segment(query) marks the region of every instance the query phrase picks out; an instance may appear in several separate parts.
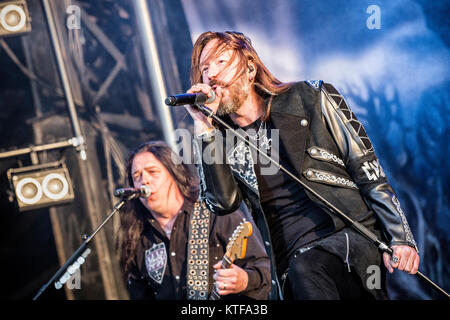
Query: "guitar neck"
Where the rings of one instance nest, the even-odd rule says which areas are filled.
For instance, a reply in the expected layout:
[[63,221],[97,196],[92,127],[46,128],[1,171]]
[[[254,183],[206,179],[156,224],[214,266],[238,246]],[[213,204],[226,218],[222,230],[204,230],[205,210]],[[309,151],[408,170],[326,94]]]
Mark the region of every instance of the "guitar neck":
[[[252,228],[251,223],[244,220],[235,229],[226,247],[226,251],[221,261],[221,269],[227,269],[231,267],[235,259],[241,259],[245,257],[245,253],[247,244],[247,239],[252,233]],[[215,284],[209,297],[209,300],[218,300],[222,298],[218,293]]]
[[230,268],[233,262],[227,255],[224,255],[222,259],[222,263],[221,266],[223,269],[227,269]]
[[[230,268],[232,264],[232,262],[225,254],[221,262],[221,268],[224,269]],[[213,288],[209,298],[209,300],[220,300],[221,298],[217,291],[216,286],[213,286]]]

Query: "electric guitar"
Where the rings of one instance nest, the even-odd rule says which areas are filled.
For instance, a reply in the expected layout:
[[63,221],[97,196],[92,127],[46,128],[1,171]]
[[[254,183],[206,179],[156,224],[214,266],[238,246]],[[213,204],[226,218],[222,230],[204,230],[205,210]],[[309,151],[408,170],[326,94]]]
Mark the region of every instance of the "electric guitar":
[[[226,250],[221,262],[222,263],[221,267],[225,269],[226,268],[230,268],[235,260],[244,258],[245,256],[247,244],[247,238],[251,236],[252,232],[252,224],[244,219],[244,221],[239,224],[234,231],[227,245]],[[220,300],[221,296],[217,292],[215,284],[212,291],[210,295],[209,300]]]

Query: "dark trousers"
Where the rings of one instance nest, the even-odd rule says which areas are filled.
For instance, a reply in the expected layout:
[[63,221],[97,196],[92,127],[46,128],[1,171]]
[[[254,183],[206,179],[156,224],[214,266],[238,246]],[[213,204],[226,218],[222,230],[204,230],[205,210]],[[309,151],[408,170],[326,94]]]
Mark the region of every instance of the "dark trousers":
[[365,289],[360,278],[354,271],[349,272],[347,267],[339,257],[318,248],[313,248],[301,254],[296,253],[291,259],[289,266],[287,279],[283,287],[285,300],[331,300],[348,299],[362,299],[367,300],[374,299],[372,295]]

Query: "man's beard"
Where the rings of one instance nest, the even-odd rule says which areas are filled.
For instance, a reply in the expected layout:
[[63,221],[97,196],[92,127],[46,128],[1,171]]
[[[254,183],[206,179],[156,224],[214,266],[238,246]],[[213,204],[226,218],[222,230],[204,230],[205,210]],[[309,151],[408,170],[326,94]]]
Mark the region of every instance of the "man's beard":
[[249,88],[248,81],[247,83],[242,75],[239,80],[230,85],[227,89],[229,94],[227,101],[222,100],[219,105],[217,111],[217,115],[221,116],[229,114],[234,113],[241,107],[243,103],[247,98],[249,94]]

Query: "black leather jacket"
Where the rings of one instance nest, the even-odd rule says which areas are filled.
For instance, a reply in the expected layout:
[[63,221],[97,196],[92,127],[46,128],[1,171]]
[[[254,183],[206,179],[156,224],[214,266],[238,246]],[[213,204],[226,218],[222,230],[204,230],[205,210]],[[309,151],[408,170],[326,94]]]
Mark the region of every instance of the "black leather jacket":
[[[382,230],[389,245],[399,244],[412,246],[418,251],[417,247],[398,199],[385,174],[374,151],[373,147],[362,125],[347,105],[344,99],[332,85],[318,81],[302,81],[292,85],[289,90],[273,98],[270,114],[271,121],[279,131],[280,149],[286,151],[282,155],[294,169],[294,174],[315,191],[351,218],[362,223],[376,219],[381,224]],[[241,154],[246,147],[238,142],[234,149],[223,155],[224,164],[215,163],[209,164],[202,161],[199,167],[205,198],[212,212],[220,215],[234,212],[243,199],[252,211],[253,217],[262,234],[269,256],[273,257],[271,250],[270,234],[259,202],[257,186],[252,163],[241,163],[233,160],[247,158]],[[216,140],[217,133],[195,139],[195,145],[199,148],[210,151],[219,145]],[[332,213],[331,209],[307,192],[311,200],[319,204],[333,219],[336,231],[342,230],[345,226],[343,221]],[[276,281],[271,283],[276,286]]]

